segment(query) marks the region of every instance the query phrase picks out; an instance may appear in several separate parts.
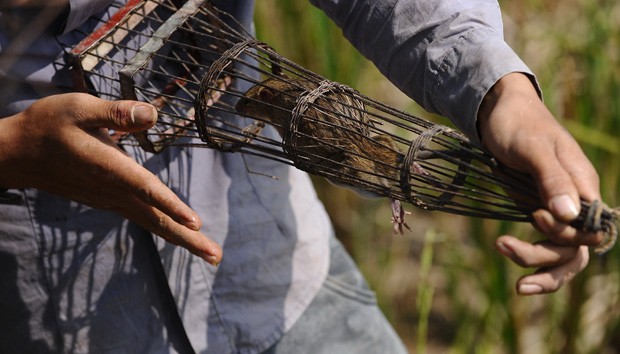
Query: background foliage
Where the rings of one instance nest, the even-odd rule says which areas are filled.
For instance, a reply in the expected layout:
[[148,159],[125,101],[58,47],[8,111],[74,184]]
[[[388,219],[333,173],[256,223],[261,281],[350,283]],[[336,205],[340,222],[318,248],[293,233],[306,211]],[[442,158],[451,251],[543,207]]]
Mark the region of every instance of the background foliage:
[[[514,282],[527,272],[502,259],[493,248],[493,241],[499,234],[510,233],[528,241],[540,238],[530,225],[471,219],[438,212],[430,213],[414,210],[409,220],[415,230],[403,237],[392,237],[388,201],[363,199],[348,190],[333,186],[321,179],[314,181],[342,241],[358,263],[377,295],[382,309],[413,353],[620,353],[619,246],[604,258],[594,258],[585,272],[556,294],[527,298],[516,296]],[[611,206],[619,205],[620,152],[620,3],[614,0],[508,0],[500,1],[504,15],[506,39],[536,73],[545,94],[545,102],[554,114],[577,139],[600,173],[602,197]],[[340,30],[319,11],[303,0],[259,0],[256,21],[258,38],[270,44],[283,55],[330,79],[350,85],[365,94],[393,106],[447,125],[445,118],[429,115],[396,89],[342,37]]]

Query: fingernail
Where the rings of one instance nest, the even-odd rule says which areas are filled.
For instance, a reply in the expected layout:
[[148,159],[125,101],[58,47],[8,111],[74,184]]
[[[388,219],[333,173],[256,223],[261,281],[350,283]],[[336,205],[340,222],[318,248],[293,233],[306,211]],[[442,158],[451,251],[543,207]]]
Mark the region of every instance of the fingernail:
[[514,251],[503,242],[501,241],[497,241],[496,244],[496,246],[502,254],[510,258],[513,258],[515,255]]
[[533,295],[540,294],[544,291],[543,290],[541,286],[536,284],[520,284],[518,288],[518,293],[521,295]]
[[210,255],[212,256],[206,256],[204,259],[209,263],[215,266],[218,266],[221,261],[220,259],[219,261],[217,256]]
[[153,107],[146,105],[141,104],[133,107],[131,113],[131,118],[132,122],[137,124],[144,125],[151,125],[155,123],[156,117],[156,112]]
[[196,221],[196,217],[194,216],[190,216],[192,217],[186,217],[185,226],[190,229],[194,231],[198,231],[201,229]]
[[570,196],[566,195],[562,195],[554,197],[550,200],[550,206],[551,212],[555,214],[565,220],[572,220],[578,216],[579,212],[578,208],[575,204]]

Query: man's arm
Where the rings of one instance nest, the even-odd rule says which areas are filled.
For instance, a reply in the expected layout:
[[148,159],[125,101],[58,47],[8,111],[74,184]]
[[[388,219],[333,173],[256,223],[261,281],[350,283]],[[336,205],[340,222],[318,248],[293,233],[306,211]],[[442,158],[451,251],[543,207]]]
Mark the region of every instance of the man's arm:
[[553,243],[542,243],[534,246],[509,237],[499,238],[497,245],[499,250],[518,264],[530,267],[545,267],[535,275],[519,280],[518,291],[523,294],[531,294],[554,291],[584,268],[588,261],[587,249],[578,245],[593,245],[601,241],[601,235],[585,234],[569,226],[568,222],[576,217],[579,211],[579,198],[590,200],[599,198],[598,176],[576,142],[557,122],[542,103],[539,89],[529,69],[504,41],[500,10],[497,2],[485,0],[454,1],[388,0],[382,1],[362,0],[310,0],[313,4],[322,9],[341,27],[346,37],[394,83],[427,110],[447,116],[475,142],[482,145],[501,161],[509,166],[532,175],[536,181],[541,200],[547,209],[535,212],[536,225]]
[[441,114],[449,118],[467,135],[475,142],[479,142],[476,123],[479,106],[487,92],[499,79],[512,72],[524,72],[534,81],[531,71],[504,41],[501,14],[497,1],[484,0],[446,1],[392,0],[377,1],[365,0],[310,0],[313,4],[319,7],[341,27],[345,36],[357,49],[374,63],[382,73],[400,89],[430,112]]

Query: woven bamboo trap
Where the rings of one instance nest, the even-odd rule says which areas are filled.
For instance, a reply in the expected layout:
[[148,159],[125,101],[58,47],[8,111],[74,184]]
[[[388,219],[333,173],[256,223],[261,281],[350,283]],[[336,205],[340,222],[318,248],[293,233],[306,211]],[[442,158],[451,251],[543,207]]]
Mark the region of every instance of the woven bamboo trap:
[[[135,99],[152,103],[159,111],[159,121],[153,129],[139,134],[114,133],[120,145],[140,145],[145,151],[156,153],[170,146],[196,146],[263,157],[291,165],[367,195],[379,196],[410,203],[419,208],[476,217],[515,221],[532,221],[531,213],[542,207],[534,182],[527,176],[502,166],[489,154],[475,146],[461,132],[405,113],[363,95],[350,87],[328,80],[283,57],[266,44],[257,40],[226,12],[218,10],[207,1],[189,0],[182,4],[171,0],[131,1],[72,51],[69,57],[75,74],[76,88],[106,98]],[[617,238],[616,223],[620,212],[599,202],[582,202],[582,211],[573,226],[589,231],[604,231],[608,238],[596,251],[603,254],[612,247]],[[106,92],[92,90],[90,83],[98,80],[111,82]],[[395,219],[402,227],[402,211],[394,208]],[[139,27],[149,23],[152,30],[146,34]],[[253,171],[264,175],[270,171]]]

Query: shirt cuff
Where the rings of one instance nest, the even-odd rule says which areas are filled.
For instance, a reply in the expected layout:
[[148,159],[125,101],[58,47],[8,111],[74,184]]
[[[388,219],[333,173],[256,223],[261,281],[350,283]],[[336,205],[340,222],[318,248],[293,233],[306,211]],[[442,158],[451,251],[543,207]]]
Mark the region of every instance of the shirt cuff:
[[441,55],[443,59],[429,62],[429,67],[425,74],[426,96],[432,102],[427,102],[431,109],[446,116],[477,145],[481,145],[477,127],[477,115],[483,99],[494,84],[501,78],[509,73],[518,72],[522,73],[529,77],[542,99],[542,93],[538,83],[533,73],[512,49],[493,30],[485,31],[477,29],[463,34],[451,49]]

